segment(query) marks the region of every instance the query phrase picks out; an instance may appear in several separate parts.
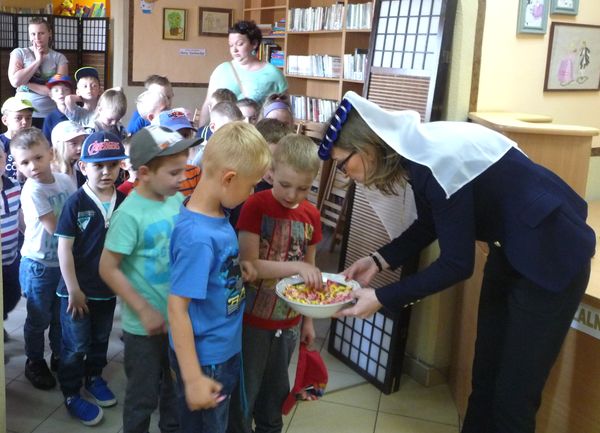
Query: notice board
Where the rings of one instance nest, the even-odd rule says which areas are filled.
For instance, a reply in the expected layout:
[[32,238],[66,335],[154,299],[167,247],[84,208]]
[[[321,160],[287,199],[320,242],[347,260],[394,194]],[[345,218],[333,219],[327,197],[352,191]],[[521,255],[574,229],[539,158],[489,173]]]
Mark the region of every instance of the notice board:
[[[219,36],[200,36],[200,20],[199,3],[195,0],[162,0],[150,3],[138,0],[130,0],[129,26],[128,85],[142,85],[148,75],[155,74],[167,76],[174,86],[183,87],[207,87],[211,73],[220,63],[231,60],[227,35]],[[165,8],[184,10],[186,19],[181,39],[163,39],[163,17]],[[213,7],[224,9],[232,9],[232,18],[234,23],[241,15],[242,2],[238,0],[221,0],[217,1],[202,1],[202,8]]]

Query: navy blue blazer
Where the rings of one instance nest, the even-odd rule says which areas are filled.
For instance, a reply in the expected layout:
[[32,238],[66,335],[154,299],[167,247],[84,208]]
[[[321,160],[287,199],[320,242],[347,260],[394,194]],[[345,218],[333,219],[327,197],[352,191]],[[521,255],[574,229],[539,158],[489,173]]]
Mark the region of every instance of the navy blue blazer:
[[542,288],[555,292],[563,290],[591,259],[595,250],[595,232],[586,224],[587,203],[555,174],[530,160],[517,149],[512,149],[496,163],[448,198],[428,167],[406,160],[403,164],[414,192],[418,216],[414,223],[397,238],[378,250],[393,269],[399,266],[437,239],[441,250],[440,257],[428,267],[395,283],[378,289],[376,295],[380,302],[389,309],[398,309],[409,303],[446,288],[471,276],[473,272],[475,252],[474,243],[478,240],[490,243],[499,242],[510,264],[521,274]]

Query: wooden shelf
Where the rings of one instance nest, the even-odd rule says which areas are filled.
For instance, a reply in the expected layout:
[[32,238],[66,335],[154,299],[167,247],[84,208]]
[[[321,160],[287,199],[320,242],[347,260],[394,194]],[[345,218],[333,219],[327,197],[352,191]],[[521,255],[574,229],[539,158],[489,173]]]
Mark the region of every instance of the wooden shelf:
[[281,6],[270,6],[264,7],[248,8],[244,9],[244,12],[254,11],[273,10],[285,10],[287,6],[283,5]]
[[349,79],[343,78],[344,83],[345,82],[354,83],[364,84],[364,80],[359,80]]
[[292,78],[296,78],[312,80],[327,81],[333,81],[337,82],[341,79],[338,77],[325,77],[311,76],[299,75],[285,74],[286,77]]
[[372,29],[345,29],[345,33],[371,33],[372,31]]
[[288,36],[295,35],[310,35],[329,34],[333,34],[337,33],[339,34],[343,33],[343,30],[321,30],[317,31],[288,31],[287,34]]

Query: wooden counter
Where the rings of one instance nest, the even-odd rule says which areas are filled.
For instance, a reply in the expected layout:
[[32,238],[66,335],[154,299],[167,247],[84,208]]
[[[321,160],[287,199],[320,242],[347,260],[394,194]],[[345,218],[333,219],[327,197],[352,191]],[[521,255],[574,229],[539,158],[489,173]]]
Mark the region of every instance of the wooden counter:
[[[537,419],[537,433],[600,433],[600,341],[585,333],[572,328],[568,334],[558,359],[550,375],[544,391],[542,404]],[[495,130],[516,141],[521,149],[534,161],[550,169],[562,178],[583,197],[587,181],[592,138],[600,132],[595,128],[554,124],[548,116],[517,113],[478,112],[469,114],[471,120]],[[449,383],[461,418],[464,417],[471,388],[471,373],[476,330],[477,310],[480,288],[488,246],[479,242],[476,247],[476,263],[473,275],[458,292],[457,301],[456,323]],[[588,290],[582,303],[600,309],[600,257],[594,261],[597,268],[593,272]],[[596,234],[600,233],[600,203],[590,205],[590,224],[596,225]],[[585,322],[592,320],[585,316]]]

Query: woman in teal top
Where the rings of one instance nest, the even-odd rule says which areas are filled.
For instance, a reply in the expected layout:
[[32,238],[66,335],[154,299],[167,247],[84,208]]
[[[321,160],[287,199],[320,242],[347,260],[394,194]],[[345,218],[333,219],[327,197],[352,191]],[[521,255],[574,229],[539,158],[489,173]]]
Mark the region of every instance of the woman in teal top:
[[213,92],[220,88],[226,88],[232,91],[238,99],[249,98],[261,104],[270,93],[287,93],[287,82],[281,70],[269,63],[259,60],[255,54],[262,39],[261,31],[253,21],[238,21],[229,31],[229,47],[232,60],[221,64],[211,74],[206,98],[202,107],[200,121],[201,125],[207,124],[209,119],[209,105]]

